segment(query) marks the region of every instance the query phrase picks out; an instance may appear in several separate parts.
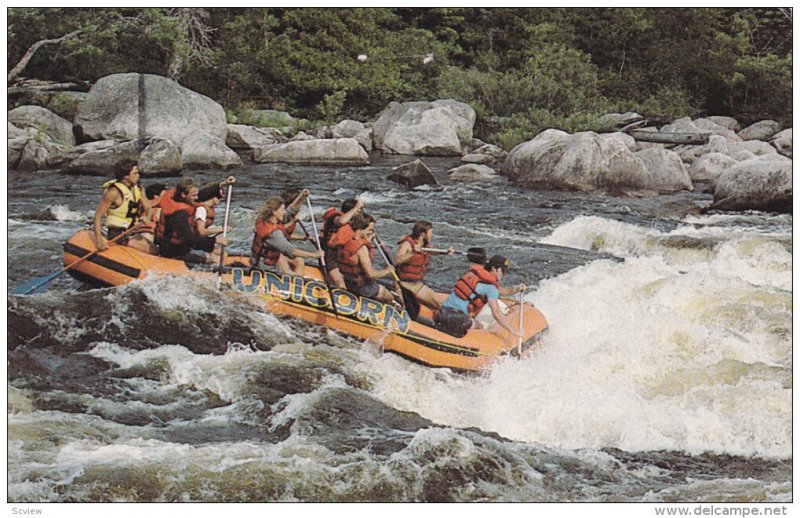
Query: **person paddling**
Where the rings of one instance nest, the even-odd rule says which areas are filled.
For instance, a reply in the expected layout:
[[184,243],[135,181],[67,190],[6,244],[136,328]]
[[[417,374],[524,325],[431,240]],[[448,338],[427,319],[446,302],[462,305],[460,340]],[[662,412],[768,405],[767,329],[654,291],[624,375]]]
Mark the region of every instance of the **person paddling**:
[[[149,209],[143,198],[141,189],[139,185],[139,175],[138,166],[134,163],[127,163],[115,173],[115,179],[103,183],[104,193],[95,211],[93,223],[95,242],[98,250],[102,251],[108,248],[108,241],[136,225],[143,214]],[[118,244],[128,245],[147,252],[151,250],[148,242],[142,240],[125,237],[119,240]],[[102,232],[104,219],[106,230],[106,238]]]
[[304,258],[318,258],[323,254],[319,250],[307,251],[294,246],[290,241],[292,235],[289,230],[300,218],[299,210],[293,218],[292,223],[285,224],[286,207],[282,199],[278,197],[274,197],[267,200],[256,221],[255,232],[251,248],[251,268],[256,268],[263,259],[264,266],[277,266],[281,272],[302,276],[305,268]]
[[508,270],[509,262],[505,257],[496,254],[484,265],[472,264],[469,271],[457,281],[453,290],[442,305],[434,320],[437,329],[457,337],[465,336],[469,329],[478,327],[476,318],[484,306],[488,305],[495,320],[504,328],[515,337],[521,337],[521,331],[510,322],[503,313],[498,301],[501,294],[506,295],[524,291],[525,285],[521,284],[513,288],[500,287],[500,282]]
[[[399,242],[400,246],[395,257],[395,264],[400,284],[414,295],[420,304],[427,306],[435,311],[439,309],[447,296],[435,292],[423,282],[429,268],[430,256],[438,252],[427,252],[422,249],[431,246],[433,235],[433,225],[430,221],[420,220],[415,223],[410,234],[402,238]],[[450,256],[455,251],[451,248],[444,252]]]
[[364,205],[360,200],[351,198],[344,201],[340,211],[334,207],[328,209],[323,215],[323,225],[320,238],[322,247],[325,252],[326,273],[330,284],[340,288],[346,288],[346,284],[336,259],[338,249],[353,237],[353,232],[350,222],[354,216],[362,212]]
[[361,213],[354,216],[350,222],[350,226],[353,231],[353,237],[342,246],[337,249],[337,262],[344,278],[347,289],[357,295],[377,300],[383,302],[390,303],[399,298],[399,294],[392,293],[393,282],[383,279],[394,272],[394,268],[390,265],[383,269],[377,270],[373,267],[374,255],[374,250],[372,246],[375,220],[370,214]]
[[[161,212],[156,228],[155,237],[156,243],[159,247],[159,254],[164,257],[180,259],[190,264],[213,264],[219,261],[218,253],[215,249],[215,245],[227,245],[227,239],[219,235],[223,229],[214,229],[202,235],[198,232],[194,223],[195,213],[198,207],[198,199],[200,192],[192,179],[184,176],[177,184],[175,188],[163,192],[159,203]],[[208,188],[204,188],[204,193],[213,189],[217,190],[235,182],[235,178],[231,176],[226,180]]]

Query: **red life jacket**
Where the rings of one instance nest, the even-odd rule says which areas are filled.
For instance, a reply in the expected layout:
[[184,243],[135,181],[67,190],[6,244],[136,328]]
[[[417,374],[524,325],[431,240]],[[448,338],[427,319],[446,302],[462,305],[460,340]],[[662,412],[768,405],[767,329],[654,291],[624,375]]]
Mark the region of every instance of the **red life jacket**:
[[252,258],[252,264],[257,265],[258,261],[263,257],[264,264],[268,266],[274,266],[277,262],[280,256],[280,252],[268,245],[265,241],[275,230],[281,230],[288,240],[291,235],[283,224],[277,223],[271,223],[260,219],[256,221],[255,229],[255,233],[251,248]]
[[470,270],[460,279],[456,283],[454,290],[455,294],[460,298],[469,302],[468,307],[470,317],[474,318],[488,301],[486,296],[477,294],[475,290],[478,283],[484,283],[493,285],[499,289],[499,281],[495,275],[490,273],[483,266],[472,264]]
[[368,239],[359,239],[353,238],[337,249],[337,261],[340,270],[344,278],[351,284],[362,286],[366,285],[370,279],[362,268],[358,259],[357,253],[363,246],[367,246],[369,251],[370,261],[374,261],[374,250],[371,243]]
[[[413,282],[422,280],[428,272],[430,259],[430,253],[413,251],[413,256],[407,262],[397,265],[397,274],[400,280]],[[413,250],[417,245],[416,241],[409,235],[400,240],[399,244],[406,242],[410,244]]]
[[164,192],[159,203],[161,209],[161,213],[155,229],[155,240],[156,244],[163,242],[165,238],[171,243],[177,245],[182,244],[182,240],[172,231],[167,229],[167,219],[174,214],[181,212],[185,212],[190,221],[194,213],[195,207],[189,203],[175,200],[174,197],[176,189],[172,188]]
[[329,208],[322,216],[324,222],[322,226],[320,238],[322,247],[326,250],[331,247],[330,242],[337,231],[340,227],[336,222],[336,219],[344,213],[336,208]]

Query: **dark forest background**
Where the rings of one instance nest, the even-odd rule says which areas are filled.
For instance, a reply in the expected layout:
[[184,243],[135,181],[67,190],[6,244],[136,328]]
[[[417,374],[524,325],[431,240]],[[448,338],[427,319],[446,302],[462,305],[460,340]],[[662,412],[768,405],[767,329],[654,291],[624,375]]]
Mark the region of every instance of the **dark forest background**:
[[[283,110],[312,121],[333,122],[346,118],[372,120],[389,102],[453,98],[470,104],[477,110],[476,136],[507,148],[553,126],[570,132],[596,128],[603,113],[633,111],[646,115],[730,115],[744,124],[771,118],[791,127],[792,111],[792,10],[773,8],[529,8],[211,8],[9,8],[8,13],[8,62],[10,83],[23,77],[59,81],[93,82],[105,75],[123,72],[142,72],[167,76],[222,103],[232,121],[247,123],[248,113],[256,109]],[[27,53],[37,42],[69,36]],[[12,70],[26,55],[29,60],[22,69]]]

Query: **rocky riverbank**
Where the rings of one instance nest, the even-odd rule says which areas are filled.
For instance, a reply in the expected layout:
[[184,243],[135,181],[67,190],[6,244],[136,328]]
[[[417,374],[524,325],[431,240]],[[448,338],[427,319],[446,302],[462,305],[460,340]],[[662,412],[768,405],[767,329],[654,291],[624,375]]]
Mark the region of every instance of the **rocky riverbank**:
[[[451,99],[425,102],[392,103],[371,123],[345,120],[333,126],[301,131],[296,119],[282,113],[282,127],[263,127],[229,123],[222,105],[165,77],[127,73],[102,77],[80,100],[72,121],[46,108],[28,105],[19,106],[8,112],[8,168],[13,170],[109,176],[124,162],[138,159],[142,176],[175,176],[188,169],[229,169],[241,167],[244,160],[314,165],[359,166],[370,164],[370,152],[415,156],[460,156],[464,165],[450,171],[450,178],[462,181],[491,181],[499,172],[526,189],[600,191],[639,196],[655,195],[699,188],[714,193],[714,208],[721,210],[762,210],[791,212],[792,188],[792,128],[781,128],[776,121],[761,121],[744,128],[731,117],[683,118],[645,131],[664,134],[687,133],[706,136],[704,145],[645,143],[624,132],[608,133],[583,132],[572,134],[550,128],[508,152],[472,137],[477,114],[471,106]],[[423,162],[391,176],[407,187],[431,182]],[[608,114],[608,119],[618,121],[638,114]]]

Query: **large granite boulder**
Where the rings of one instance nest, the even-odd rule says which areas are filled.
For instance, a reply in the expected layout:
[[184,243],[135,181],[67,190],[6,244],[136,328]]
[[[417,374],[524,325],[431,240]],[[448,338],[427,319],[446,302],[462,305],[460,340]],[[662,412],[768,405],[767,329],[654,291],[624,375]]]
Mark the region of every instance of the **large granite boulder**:
[[371,151],[373,147],[372,136],[372,131],[360,122],[352,120],[343,120],[330,129],[331,137],[335,139],[344,138],[355,138],[361,146],[367,151]]
[[739,136],[745,141],[754,140],[758,140],[767,141],[780,130],[780,124],[773,120],[762,120],[751,125],[743,129],[739,132]]
[[54,158],[60,155],[65,148],[52,140],[49,136],[33,128],[26,128],[13,132],[13,136],[7,140],[8,168],[12,170],[27,171],[34,171],[54,169]]
[[76,141],[73,132],[73,126],[71,122],[59,116],[47,109],[39,106],[31,106],[27,105],[17,107],[8,112],[8,122],[12,123],[17,127],[21,129],[28,128],[32,128],[44,133],[54,142],[69,147],[75,145]]
[[[558,130],[551,129],[542,133],[532,140],[518,145],[510,153],[503,170],[514,182],[524,187],[577,190],[581,191],[610,190],[659,192],[673,192],[678,188],[692,188],[685,171],[674,167],[669,174],[665,168],[656,175],[652,174],[642,160],[632,152],[626,139],[609,135],[601,136],[592,132],[583,132],[570,135]],[[657,153],[663,150],[653,149]]]
[[770,143],[781,155],[792,158],[793,153],[792,132],[792,128],[788,128],[777,133],[771,138]]
[[427,166],[420,160],[415,161],[393,168],[392,173],[386,178],[409,188],[413,188],[422,185],[437,185],[437,181]]
[[236,168],[243,166],[242,161],[238,154],[226,146],[224,137],[221,138],[214,135],[206,134],[198,134],[190,137],[185,140],[181,148],[181,162],[184,168],[197,169],[207,168],[224,169]]
[[340,139],[325,139],[303,140],[265,146],[254,149],[253,161],[264,163],[275,162],[310,165],[369,165],[369,156],[363,147],[354,138],[342,138]]
[[720,176],[715,185],[713,208],[721,210],[761,210],[781,212],[792,212],[792,162],[788,160],[767,161],[755,159],[739,163],[731,167]]
[[451,100],[439,100],[432,102],[391,103],[381,114],[373,126],[373,136],[375,147],[383,152],[396,154],[411,155],[446,156],[461,156],[464,148],[470,145],[476,116],[474,110],[467,104]]
[[[197,135],[208,135],[224,142],[227,132],[227,124],[224,109],[212,99],[184,87],[172,80],[161,76],[146,74],[145,79],[145,133],[150,137],[161,137],[169,140],[179,147],[188,139]],[[83,140],[135,140],[138,136],[138,83],[139,73],[125,73],[106,76],[98,80],[80,106],[75,121],[76,131]]]

